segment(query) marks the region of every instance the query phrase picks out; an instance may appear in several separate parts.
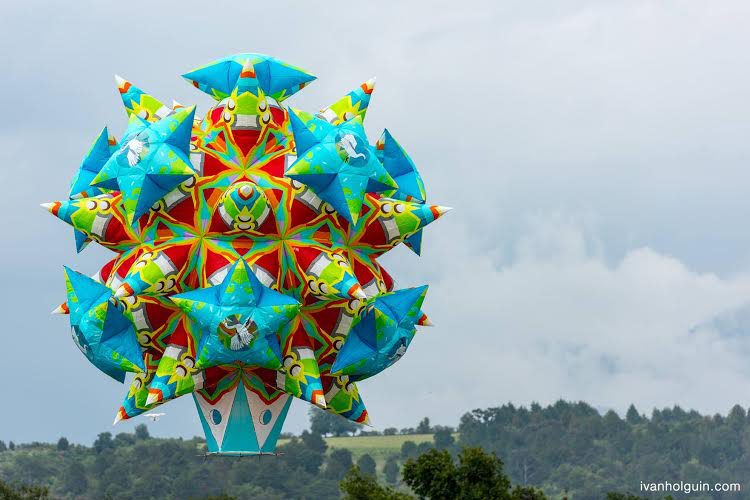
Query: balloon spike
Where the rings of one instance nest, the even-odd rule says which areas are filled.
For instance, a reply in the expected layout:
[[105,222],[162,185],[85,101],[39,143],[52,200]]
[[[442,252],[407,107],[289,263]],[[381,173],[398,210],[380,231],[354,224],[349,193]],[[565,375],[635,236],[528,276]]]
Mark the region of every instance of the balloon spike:
[[64,315],[69,314],[69,310],[67,304],[67,302],[63,302],[62,304],[58,306],[53,310],[52,310],[51,314],[56,315]]
[[422,315],[419,320],[418,319],[417,325],[427,327],[431,327],[435,326],[434,324],[429,318],[426,314],[422,313]]
[[116,415],[116,416],[112,425],[114,426],[122,420],[125,418],[123,416],[125,412],[123,408],[121,407]]

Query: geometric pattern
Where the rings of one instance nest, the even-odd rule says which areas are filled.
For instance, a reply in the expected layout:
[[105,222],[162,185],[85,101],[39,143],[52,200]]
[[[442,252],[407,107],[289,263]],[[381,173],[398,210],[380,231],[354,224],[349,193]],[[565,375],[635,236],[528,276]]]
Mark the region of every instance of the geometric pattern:
[[309,73],[269,56],[249,53],[225,57],[183,75],[194,86],[217,100],[204,115],[175,103],[168,105],[119,76],[116,83],[128,116],[128,128],[119,143],[103,129],[76,174],[67,199],[42,206],[75,229],[77,249],[93,240],[114,253],[93,279],[67,269],[68,300],[55,310],[70,315],[74,339],[95,366],[119,381],[134,373],[115,421],[132,418],[180,396],[193,393],[211,452],[272,452],[292,396],[361,424],[370,420],[356,381],[376,374],[399,360],[410,346],[416,326],[431,324],[421,309],[427,287],[395,291],[393,280],[377,259],[403,242],[419,253],[423,229],[449,209],[425,204],[424,185],[410,158],[388,132],[372,147],[361,125],[375,85],[372,79],[316,114],[290,110],[284,101],[315,79]]

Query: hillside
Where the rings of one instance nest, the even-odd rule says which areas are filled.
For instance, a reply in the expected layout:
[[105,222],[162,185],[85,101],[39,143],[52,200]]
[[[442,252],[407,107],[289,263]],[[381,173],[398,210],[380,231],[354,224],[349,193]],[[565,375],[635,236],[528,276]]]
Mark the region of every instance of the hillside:
[[377,462],[384,462],[391,455],[399,455],[403,444],[408,441],[413,441],[418,445],[422,443],[432,443],[433,439],[433,434],[413,434],[411,435],[373,436],[362,436],[330,437],[326,438],[326,442],[330,449],[346,449],[351,452],[355,460],[364,454],[368,454],[374,458]]
[[383,473],[387,461],[399,468],[407,458],[414,458],[432,447],[445,448],[456,454],[464,446],[480,447],[500,457],[513,484],[539,486],[552,500],[566,496],[571,500],[601,500],[610,492],[635,493],[644,498],[649,497],[638,490],[641,482],[739,483],[742,491],[689,495],[690,500],[728,499],[739,500],[750,498],[750,418],[744,408],[736,406],[726,415],[705,416],[678,407],[655,411],[649,418],[631,407],[624,419],[610,411],[603,415],[585,403],[559,402],[546,408],[536,405],[526,408],[508,405],[469,412],[463,416],[456,432],[443,427],[435,433],[325,437],[305,431],[301,436],[283,439],[279,445],[280,457],[203,459],[204,441],[196,438],[191,440],[150,438],[144,425],[135,435],[102,433],[92,447],[62,443],[18,445],[13,451],[0,444],[0,480],[48,487],[55,498],[151,498],[198,499],[225,493],[241,498],[339,498],[339,482],[353,464],[366,454],[374,459],[380,482],[399,477]]

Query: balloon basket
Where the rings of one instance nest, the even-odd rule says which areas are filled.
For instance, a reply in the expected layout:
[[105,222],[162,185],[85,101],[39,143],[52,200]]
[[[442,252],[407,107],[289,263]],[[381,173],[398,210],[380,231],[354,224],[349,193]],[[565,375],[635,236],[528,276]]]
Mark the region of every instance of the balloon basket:
[[267,401],[261,396],[247,387],[241,383],[212,400],[208,400],[204,392],[193,393],[194,398],[206,439],[207,451],[206,456],[227,456],[231,457],[275,455],[276,444],[291,403],[291,397],[283,392],[271,401]]

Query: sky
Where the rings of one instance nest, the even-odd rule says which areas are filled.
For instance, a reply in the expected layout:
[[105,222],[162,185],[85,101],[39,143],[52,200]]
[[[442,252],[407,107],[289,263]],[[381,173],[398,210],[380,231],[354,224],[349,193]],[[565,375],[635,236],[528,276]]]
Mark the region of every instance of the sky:
[[[293,106],[315,112],[375,75],[378,81],[364,125],[372,142],[386,126],[411,155],[426,182],[428,201],[455,209],[426,230],[422,258],[400,247],[381,259],[401,287],[431,284],[424,308],[436,326],[419,334],[405,357],[385,373],[359,384],[375,429],[414,426],[424,415],[439,424],[456,425],[464,412],[491,406],[584,400],[598,408],[622,412],[633,402],[642,413],[676,404],[708,413],[725,413],[735,404],[750,405],[750,233],[747,229],[750,176],[750,4],[743,1],[560,1],[266,2],[131,2],[123,4],[96,2],[1,2],[0,12],[0,105],[6,116],[0,123],[0,210],[0,318],[0,439],[19,442],[56,440],[60,435],[88,444],[102,431],[127,432],[141,420],[110,425],[126,389],[91,367],[71,341],[67,318],[48,314],[66,297],[62,265],[93,274],[109,253],[92,245],[77,256],[70,228],[38,207],[39,203],[62,199],[84,153],[104,124],[119,137],[127,122],[112,76],[117,73],[157,97],[207,109],[212,101],[178,76],[193,68],[233,52],[264,52],[309,70],[319,79],[288,101]],[[148,426],[154,436],[202,435],[191,397],[164,405],[165,418]],[[298,432],[307,426],[307,403],[294,402],[284,430]]]

